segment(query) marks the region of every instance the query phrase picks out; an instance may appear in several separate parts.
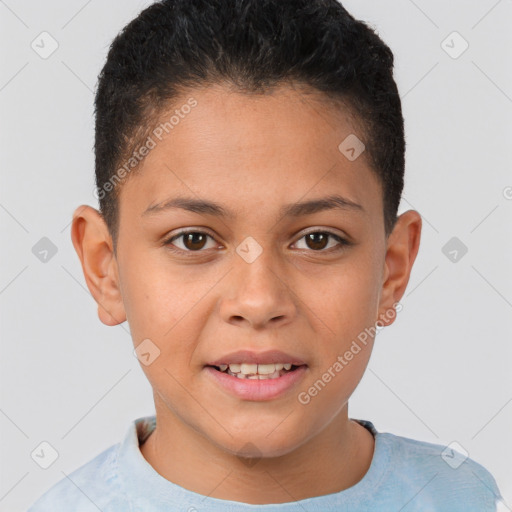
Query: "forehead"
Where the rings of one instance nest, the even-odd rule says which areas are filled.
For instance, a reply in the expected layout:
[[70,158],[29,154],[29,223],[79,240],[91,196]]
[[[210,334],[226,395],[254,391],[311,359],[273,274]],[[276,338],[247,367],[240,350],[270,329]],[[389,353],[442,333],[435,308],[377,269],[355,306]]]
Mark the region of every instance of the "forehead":
[[213,86],[203,89],[193,89],[174,100],[171,108],[163,113],[150,136],[154,146],[143,159],[137,171],[122,187],[120,198],[121,215],[129,211],[141,215],[150,207],[175,196],[214,199],[217,203],[233,205],[232,212],[271,207],[334,193],[342,195],[353,202],[368,203],[368,207],[382,208],[380,184],[369,166],[365,152],[352,161],[339,149],[344,141],[354,136],[363,141],[364,137],[349,109],[344,109],[342,105],[336,106],[322,94],[288,87],[281,87],[263,95],[234,92],[225,87]]

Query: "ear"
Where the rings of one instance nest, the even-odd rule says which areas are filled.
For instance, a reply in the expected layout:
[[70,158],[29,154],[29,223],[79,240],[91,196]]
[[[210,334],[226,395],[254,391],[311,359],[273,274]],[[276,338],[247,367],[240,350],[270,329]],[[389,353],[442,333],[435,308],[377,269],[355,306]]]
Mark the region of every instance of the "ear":
[[383,282],[379,307],[379,314],[378,323],[383,326],[393,324],[397,314],[390,314],[397,302],[402,298],[408,283],[413,264],[416,258],[419,248],[421,234],[422,222],[420,214],[414,210],[409,210],[399,216],[393,230],[388,239],[384,268]]
[[100,212],[90,206],[82,205],[74,210],[71,232],[72,242],[80,260],[87,286],[98,305],[98,315],[101,322],[109,326],[115,326],[127,320],[120,290],[117,263],[113,249],[113,243],[106,224]]

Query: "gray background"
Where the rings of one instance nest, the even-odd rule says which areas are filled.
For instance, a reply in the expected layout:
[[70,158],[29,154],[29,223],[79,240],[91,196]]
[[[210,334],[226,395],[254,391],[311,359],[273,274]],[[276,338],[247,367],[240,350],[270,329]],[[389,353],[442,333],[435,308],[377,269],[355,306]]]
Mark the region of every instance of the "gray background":
[[[425,220],[421,248],[396,323],[380,333],[366,374],[352,398],[349,416],[373,421],[378,430],[445,445],[456,441],[495,476],[505,498],[504,511],[512,508],[512,379],[511,375],[512,251],[512,137],[512,1],[347,0],[343,3],[352,14],[372,25],[395,52],[397,82],[402,96],[408,146],[406,184],[401,211],[415,207]],[[83,203],[98,206],[93,196],[93,92],[111,40],[150,1],[28,1],[0,0],[0,33],[3,63],[0,68],[1,170],[0,215],[2,249],[0,271],[1,344],[0,447],[0,511],[22,511],[54,483],[122,438],[131,420],[154,412],[150,387],[134,355],[127,323],[111,328],[100,323],[70,239],[69,225],[74,208]],[[60,457],[47,469],[42,469],[30,455],[45,440],[56,449]],[[58,42],[58,49],[45,60],[30,45],[45,30]],[[41,262],[40,239],[47,236],[58,251]],[[469,49],[455,59],[464,41],[450,36],[448,54],[441,44],[455,30],[469,43]],[[453,236],[455,245],[442,249]],[[461,243],[469,250],[463,256]]]

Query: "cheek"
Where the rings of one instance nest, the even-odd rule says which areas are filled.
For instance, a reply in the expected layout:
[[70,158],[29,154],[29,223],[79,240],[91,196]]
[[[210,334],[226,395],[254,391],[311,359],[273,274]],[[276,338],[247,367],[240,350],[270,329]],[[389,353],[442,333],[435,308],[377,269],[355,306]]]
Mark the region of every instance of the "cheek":
[[202,327],[211,312],[207,309],[208,303],[204,298],[219,279],[209,275],[198,279],[198,271],[192,272],[192,267],[187,269],[172,267],[164,261],[158,260],[151,261],[147,257],[142,267],[142,259],[131,256],[129,261],[120,270],[120,278],[123,284],[123,299],[133,341],[136,347],[145,340],[149,340],[157,347],[153,349],[158,355],[151,367],[144,367],[145,372],[155,375],[167,368],[171,371],[181,373],[189,367]]
[[349,265],[341,266],[331,275],[315,309],[319,311],[319,315],[329,328],[328,332],[337,336],[336,348],[340,350],[366,328],[374,324],[377,319],[380,291],[380,274],[376,260],[362,254],[360,256],[354,257]]
[[120,279],[122,283],[123,300],[130,326],[135,329],[147,329],[162,336],[167,330],[172,328],[185,313],[192,308],[193,302],[197,300],[198,295],[203,287],[200,280],[187,279],[187,274],[171,267],[161,256],[157,250],[151,258],[151,253],[138,255],[132,251],[129,258],[125,258],[120,269]]

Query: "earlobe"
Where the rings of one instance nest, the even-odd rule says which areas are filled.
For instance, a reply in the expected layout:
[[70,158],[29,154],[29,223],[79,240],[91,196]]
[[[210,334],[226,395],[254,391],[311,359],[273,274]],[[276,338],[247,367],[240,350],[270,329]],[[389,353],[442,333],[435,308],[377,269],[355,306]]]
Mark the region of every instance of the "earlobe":
[[420,214],[414,210],[409,210],[399,216],[393,232],[389,236],[385,258],[383,282],[379,307],[379,321],[383,326],[392,324],[397,315],[389,313],[403,296],[408,283],[413,265],[419,249],[421,235],[422,221]]
[[71,232],[72,243],[80,260],[87,286],[98,305],[98,314],[100,321],[106,325],[114,326],[126,321],[126,315],[119,286],[117,263],[113,250],[112,241],[106,224],[99,211],[89,206],[83,204],[74,211]]

